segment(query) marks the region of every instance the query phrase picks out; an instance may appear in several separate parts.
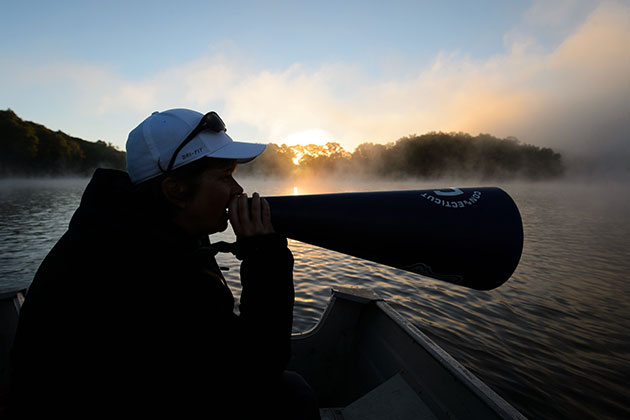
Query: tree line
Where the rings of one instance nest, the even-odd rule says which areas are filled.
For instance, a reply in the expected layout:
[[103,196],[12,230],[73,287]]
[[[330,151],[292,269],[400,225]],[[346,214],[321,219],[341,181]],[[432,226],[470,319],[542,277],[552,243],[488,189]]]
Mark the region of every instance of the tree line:
[[125,153],[116,149],[113,145],[101,140],[95,142],[91,142],[71,136],[61,131],[53,131],[42,125],[23,120],[11,110],[0,110],[0,176],[89,175],[98,167],[105,167],[119,169],[125,169]]
[[[551,149],[522,143],[514,137],[500,139],[488,134],[479,134],[431,132],[423,135],[411,135],[388,144],[363,143],[352,152],[345,151],[339,143],[330,142],[323,146],[310,144],[291,146],[269,143],[265,152],[251,163],[239,166],[239,174],[291,178],[306,176],[339,176],[348,175],[399,178],[411,177],[426,178],[456,177],[460,178],[509,179],[520,177],[533,180],[554,178],[562,175],[564,171],[562,156]],[[60,131],[52,131],[42,125],[22,120],[11,109],[0,112],[0,176],[19,175],[90,175],[96,167],[106,167],[125,170],[125,153],[103,141],[91,142],[70,136]]]
[[492,179],[506,179],[522,178],[533,180],[549,179],[561,176],[564,172],[562,156],[551,149],[522,143],[514,137],[502,139],[486,134],[475,136],[464,133],[431,132],[426,134],[408,136],[388,144],[363,143],[352,152],[347,152],[337,143],[329,143],[323,146],[316,145],[296,146],[269,144],[266,151],[251,163],[238,168],[240,173],[267,176],[279,175],[287,177],[317,175],[331,175],[335,176],[352,175],[398,178],[412,177],[433,179],[446,177]]

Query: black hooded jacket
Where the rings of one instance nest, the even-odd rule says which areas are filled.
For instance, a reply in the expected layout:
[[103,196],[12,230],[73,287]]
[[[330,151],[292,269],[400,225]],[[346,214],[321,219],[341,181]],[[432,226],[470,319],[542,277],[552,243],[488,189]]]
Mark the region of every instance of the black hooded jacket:
[[244,413],[263,398],[267,390],[273,389],[289,358],[294,293],[292,278],[293,260],[285,239],[275,234],[239,240],[242,291],[239,316],[234,313],[234,299],[214,259],[215,252],[207,237],[191,237],[136,196],[126,172],[98,169],[86,189],[67,231],[43,261],[28,292],[21,313],[13,350],[13,399],[11,411],[17,417],[35,414],[90,417],[101,414],[163,413],[172,410],[179,412],[210,413],[210,418],[222,418],[221,412]]

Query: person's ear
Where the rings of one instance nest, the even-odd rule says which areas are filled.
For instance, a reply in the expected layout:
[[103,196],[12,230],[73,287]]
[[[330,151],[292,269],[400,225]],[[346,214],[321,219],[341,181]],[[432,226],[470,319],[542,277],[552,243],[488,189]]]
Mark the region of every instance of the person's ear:
[[169,202],[179,208],[184,208],[187,202],[185,194],[186,190],[184,186],[179,182],[178,182],[171,177],[166,177],[161,184],[161,189],[164,196]]

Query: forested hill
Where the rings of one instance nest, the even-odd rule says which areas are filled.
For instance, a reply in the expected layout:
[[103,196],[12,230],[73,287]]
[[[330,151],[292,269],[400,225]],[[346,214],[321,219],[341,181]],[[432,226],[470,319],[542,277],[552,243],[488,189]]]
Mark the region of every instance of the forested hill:
[[103,141],[91,142],[71,136],[60,131],[53,131],[42,125],[23,120],[10,110],[0,110],[0,176],[82,175],[89,175],[98,167],[105,167],[119,169],[125,169],[125,153],[116,149],[110,144]]
[[[291,178],[306,176],[341,176],[345,175],[396,178],[414,177],[419,178],[436,178],[449,177],[500,180],[519,178],[540,180],[553,178],[563,175],[564,167],[561,155],[550,149],[521,143],[515,138],[500,139],[488,134],[474,136],[464,133],[432,133],[404,137],[393,143],[383,144],[363,143],[352,152],[345,151],[339,143],[329,143],[325,145],[301,145],[291,146],[269,143],[265,152],[251,163],[238,167],[239,174]],[[89,175],[98,167],[125,169],[125,154],[104,141],[90,142],[70,136],[60,131],[55,132],[35,123],[21,120],[12,110],[0,111],[0,176]]]

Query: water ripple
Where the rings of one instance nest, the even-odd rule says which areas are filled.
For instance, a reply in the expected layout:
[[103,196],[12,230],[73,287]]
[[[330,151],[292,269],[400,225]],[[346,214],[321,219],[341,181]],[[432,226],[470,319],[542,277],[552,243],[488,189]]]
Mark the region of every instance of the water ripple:
[[[329,300],[331,287],[360,286],[373,289],[464,365],[522,412],[532,418],[562,419],[567,418],[630,418],[628,380],[630,376],[630,283],[626,280],[630,267],[630,229],[630,194],[625,185],[578,185],[564,184],[518,184],[502,186],[515,198],[523,217],[525,240],[521,261],[511,280],[498,289],[486,292],[470,290],[294,241],[289,243],[295,258],[294,274],[296,293],[294,331],[305,331],[317,323]],[[41,183],[0,181],[0,274],[3,287],[28,284],[42,259],[65,230],[87,180],[67,180],[62,182],[52,181]],[[295,187],[302,193],[420,188],[427,185],[405,183],[353,184],[346,180],[328,185],[296,185],[270,180],[245,180],[246,191],[258,190],[270,195],[291,194]],[[230,268],[224,274],[237,299],[240,295],[239,262],[229,255],[221,254],[217,257],[219,265]],[[229,230],[214,236],[213,240],[233,240],[233,233]]]

